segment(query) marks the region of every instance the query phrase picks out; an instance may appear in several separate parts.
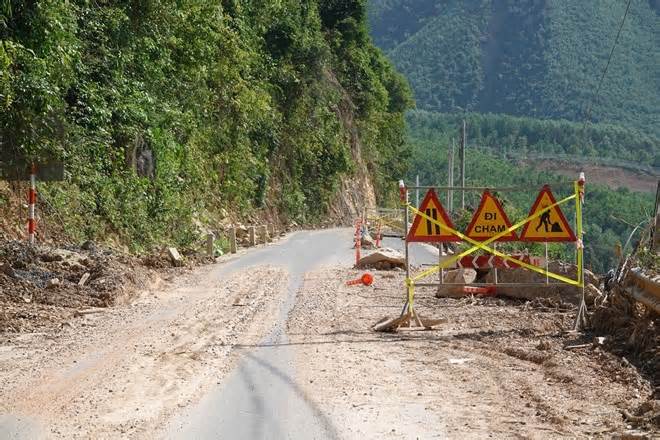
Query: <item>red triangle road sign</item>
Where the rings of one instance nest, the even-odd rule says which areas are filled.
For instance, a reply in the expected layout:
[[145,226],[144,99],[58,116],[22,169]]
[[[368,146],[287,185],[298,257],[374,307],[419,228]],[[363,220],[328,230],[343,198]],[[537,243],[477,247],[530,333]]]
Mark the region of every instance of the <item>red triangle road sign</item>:
[[[521,241],[538,242],[572,242],[576,241],[576,237],[559,206],[556,206],[545,212],[535,219],[525,224],[521,236]],[[528,216],[529,217],[557,202],[551,191],[549,186],[547,185],[542,188]]]
[[[466,231],[465,235],[477,241],[484,241],[509,229],[512,225],[498,200],[487,189],[483,193],[480,204],[473,217]],[[514,241],[518,240],[515,231],[511,231],[496,241]]]
[[433,189],[429,189],[418,209],[422,212],[440,223],[441,225],[436,224],[418,214],[415,215],[413,222],[406,239],[409,242],[444,242],[461,241],[459,237],[440,226],[443,225],[455,230],[455,228],[453,224],[439,200],[436,193]]

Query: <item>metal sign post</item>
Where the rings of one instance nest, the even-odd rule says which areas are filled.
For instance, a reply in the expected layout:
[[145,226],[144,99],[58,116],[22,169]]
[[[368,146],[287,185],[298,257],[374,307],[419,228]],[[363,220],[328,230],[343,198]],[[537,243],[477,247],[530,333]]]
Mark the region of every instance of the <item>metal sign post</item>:
[[37,226],[36,213],[37,191],[36,184],[37,180],[44,182],[60,181],[64,180],[64,165],[62,162],[55,160],[46,161],[38,164],[34,163],[28,163],[24,160],[13,160],[9,162],[5,160],[0,162],[0,180],[17,181],[29,181],[28,199],[28,216],[27,229],[28,243],[33,246],[36,242],[36,232]]

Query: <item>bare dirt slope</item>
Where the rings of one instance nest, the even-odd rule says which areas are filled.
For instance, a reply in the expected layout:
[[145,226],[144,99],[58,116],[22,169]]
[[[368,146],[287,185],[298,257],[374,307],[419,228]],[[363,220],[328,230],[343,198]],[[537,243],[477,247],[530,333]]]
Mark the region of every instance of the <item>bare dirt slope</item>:
[[659,176],[648,174],[644,172],[636,172],[629,169],[610,167],[600,165],[578,164],[559,161],[553,161],[535,160],[529,164],[537,169],[552,172],[574,178],[581,172],[584,171],[589,182],[601,184],[615,190],[621,187],[626,188],[632,191],[647,192],[655,192]]
[[598,438],[607,437],[628,430],[620,410],[633,408],[651,394],[650,386],[630,364],[600,348],[565,350],[564,346],[585,343],[563,332],[572,326],[574,311],[537,304],[498,299],[437,299],[423,290],[419,293],[418,310],[422,315],[447,318],[448,322],[436,331],[381,334],[370,331],[369,326],[385,315],[394,316],[401,312],[403,275],[378,272],[374,287],[346,287],[342,281],[358,274],[349,270],[329,268],[308,275],[289,320],[289,340],[297,346],[298,380],[308,394],[316,396],[321,409],[334,423],[340,438],[421,438]]

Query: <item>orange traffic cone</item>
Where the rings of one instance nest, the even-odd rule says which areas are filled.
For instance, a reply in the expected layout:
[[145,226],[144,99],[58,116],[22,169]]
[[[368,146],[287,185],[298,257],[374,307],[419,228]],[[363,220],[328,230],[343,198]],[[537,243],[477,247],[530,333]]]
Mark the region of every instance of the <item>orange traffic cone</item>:
[[359,278],[353,280],[347,281],[346,285],[355,285],[362,284],[366,286],[370,286],[373,282],[373,277],[370,273],[365,273]]

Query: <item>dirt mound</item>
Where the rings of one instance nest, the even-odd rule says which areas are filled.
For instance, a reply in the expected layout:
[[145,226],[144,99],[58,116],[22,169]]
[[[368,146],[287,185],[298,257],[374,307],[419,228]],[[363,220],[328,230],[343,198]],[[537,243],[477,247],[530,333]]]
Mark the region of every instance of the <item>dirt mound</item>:
[[91,243],[87,243],[81,247],[58,248],[46,246],[31,247],[21,242],[9,241],[0,243],[0,332],[21,332],[52,325],[70,317],[77,310],[93,307],[108,307],[126,300],[133,287],[141,286],[149,279],[152,272],[139,263],[136,258],[118,254],[113,251],[101,249]]

